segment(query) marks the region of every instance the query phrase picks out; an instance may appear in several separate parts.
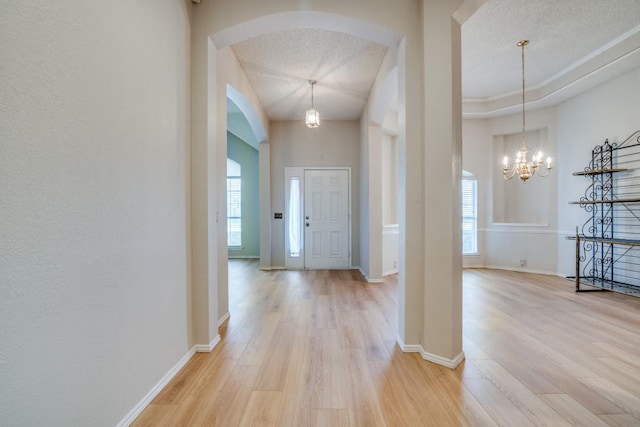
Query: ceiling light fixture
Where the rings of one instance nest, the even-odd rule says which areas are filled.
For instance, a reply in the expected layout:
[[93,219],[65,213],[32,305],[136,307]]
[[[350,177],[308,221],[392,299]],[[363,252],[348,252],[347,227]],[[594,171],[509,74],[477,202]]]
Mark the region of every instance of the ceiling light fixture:
[[308,82],[311,86],[311,109],[306,111],[306,117],[305,122],[307,127],[312,128],[316,128],[320,126],[319,119],[319,115],[318,111],[314,107],[314,90],[313,92],[314,85],[318,82],[315,80],[309,80]]
[[522,145],[519,151],[516,155],[515,163],[510,166],[508,156],[504,156],[503,165],[503,176],[505,180],[509,180],[517,175],[523,183],[536,174],[541,177],[545,177],[549,175],[551,168],[551,158],[547,157],[546,173],[542,174],[540,170],[543,164],[543,153],[540,151],[536,156],[535,154],[529,162],[527,158],[525,122],[525,73],[524,62],[525,60],[524,47],[529,44],[529,40],[521,40],[516,45],[521,47],[522,55]]

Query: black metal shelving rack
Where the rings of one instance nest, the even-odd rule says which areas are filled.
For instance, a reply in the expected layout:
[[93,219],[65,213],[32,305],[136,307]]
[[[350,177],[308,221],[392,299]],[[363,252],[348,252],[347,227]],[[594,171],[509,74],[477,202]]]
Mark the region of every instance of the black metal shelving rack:
[[[578,205],[591,215],[580,230],[576,226],[576,236],[569,238],[576,241],[575,285],[577,292],[605,290],[640,296],[640,131],[637,131],[621,143],[610,144],[608,140],[592,149],[592,158],[588,167],[572,175],[589,177],[591,181],[580,200],[569,203]],[[581,285],[589,286],[584,289]]]

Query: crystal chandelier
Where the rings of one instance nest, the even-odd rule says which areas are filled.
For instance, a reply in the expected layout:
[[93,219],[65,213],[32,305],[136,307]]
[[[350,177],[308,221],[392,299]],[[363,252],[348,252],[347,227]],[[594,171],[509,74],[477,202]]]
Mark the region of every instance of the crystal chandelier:
[[540,152],[532,157],[530,162],[527,157],[525,123],[525,79],[524,56],[524,47],[529,44],[529,40],[521,40],[516,44],[522,49],[522,144],[521,148],[517,154],[514,164],[510,166],[508,157],[505,156],[503,162],[503,176],[505,180],[509,180],[517,175],[523,183],[536,174],[541,177],[545,177],[549,175],[551,168],[551,158],[547,157],[546,171],[543,173],[541,169],[544,163],[543,158],[543,153]]
[[315,128],[319,127],[319,115],[318,111],[314,109],[314,95],[313,88],[317,81],[315,80],[309,80],[308,82],[311,86],[311,109],[306,111],[306,117],[305,122],[307,127],[311,128]]

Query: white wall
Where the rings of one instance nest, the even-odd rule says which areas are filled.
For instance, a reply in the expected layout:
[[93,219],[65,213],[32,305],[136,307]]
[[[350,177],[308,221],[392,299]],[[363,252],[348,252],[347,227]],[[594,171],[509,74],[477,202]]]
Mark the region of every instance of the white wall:
[[190,2],[163,0],[92,2],[34,0],[29,2],[3,2],[0,17],[0,118],[0,326],[0,424],[10,426],[112,426],[118,423],[191,348],[188,240],[188,194],[190,19]]
[[[395,228],[395,251],[392,255],[384,252],[394,245],[385,244],[385,240],[394,239],[392,235],[383,236],[383,210],[385,204],[393,203],[396,223],[399,202],[397,196],[398,178],[394,181],[396,199],[390,202],[383,197],[385,178],[383,169],[387,162],[383,148],[388,135],[384,134],[385,117],[393,115],[395,119],[393,132],[398,135],[397,115],[399,86],[398,79],[398,48],[389,48],[374,81],[365,107],[360,119],[360,137],[361,145],[360,160],[361,164],[360,199],[360,271],[369,282],[381,282],[384,272],[391,272],[391,269],[385,269],[385,262],[391,265],[398,260],[398,227]],[[395,153],[397,154],[397,143],[395,143]],[[397,170],[397,155],[395,165]]]
[[574,235],[576,226],[581,226],[587,218],[586,212],[578,206],[567,204],[573,200],[578,200],[583,195],[588,182],[585,177],[571,176],[572,172],[583,170],[591,159],[591,150],[597,145],[601,144],[608,138],[610,142],[621,142],[634,132],[640,129],[640,68],[637,68],[587,92],[558,105],[558,119],[559,163],[561,167],[559,174],[558,206],[561,213],[559,217],[558,254],[558,272],[563,275],[575,275],[574,242],[565,240],[565,235]]
[[351,167],[352,249],[352,263],[358,266],[359,258],[358,243],[359,235],[359,203],[360,157],[359,124],[355,121],[323,121],[320,127],[313,129],[307,128],[302,119],[298,121],[275,121],[270,124],[271,167],[272,233],[272,262],[275,267],[285,267],[285,229],[284,219],[274,219],[273,213],[278,212],[285,213],[285,182],[284,167]]
[[[607,137],[612,142],[621,141],[640,128],[640,111],[637,107],[640,96],[640,69],[636,69],[557,105],[527,112],[527,129],[544,129],[548,131],[547,150],[554,159],[554,168],[547,180],[548,194],[519,200],[521,206],[536,202],[549,212],[541,215],[544,225],[505,224],[497,225],[493,223],[493,175],[500,174],[499,163],[503,153],[493,153],[493,136],[514,133],[520,124],[521,116],[513,115],[483,120],[465,120],[463,124],[463,168],[478,176],[479,257],[466,257],[465,266],[484,266],[541,272],[566,276],[574,274],[575,258],[574,242],[565,240],[566,236],[573,235],[576,226],[582,226],[587,217],[583,209],[568,203],[583,195],[587,182],[585,178],[572,176],[573,172],[581,170],[588,165],[593,147],[603,143]],[[530,182],[523,184],[512,182],[520,187],[523,192],[528,191]],[[520,259],[527,259],[526,267],[520,267]]]
[[[478,256],[465,257],[465,266],[483,266],[553,274],[557,271],[556,258],[557,215],[558,211],[556,198],[558,177],[557,171],[553,170],[550,176],[545,178],[535,177],[523,184],[517,177],[506,183],[502,177],[502,160],[505,154],[497,140],[516,139],[522,123],[520,113],[484,120],[465,120],[463,126],[464,169],[478,176],[478,195],[479,235]],[[528,149],[540,148],[558,164],[557,157],[557,115],[555,106],[527,112],[527,129],[541,131],[527,134],[536,137],[527,145]],[[494,201],[497,197],[506,205],[517,204],[516,209],[508,208],[502,213],[494,212]],[[544,144],[538,146],[538,134],[544,134]],[[507,220],[514,215],[518,216],[519,211],[521,219],[516,222]],[[513,162],[513,149],[507,153]],[[526,265],[521,266],[522,259]]]

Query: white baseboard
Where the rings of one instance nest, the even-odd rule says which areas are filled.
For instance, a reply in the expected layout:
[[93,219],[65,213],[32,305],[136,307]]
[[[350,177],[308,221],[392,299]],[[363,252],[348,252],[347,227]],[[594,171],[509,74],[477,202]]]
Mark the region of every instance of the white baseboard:
[[212,341],[208,344],[196,344],[194,347],[196,352],[211,352],[216,345],[221,341],[221,339],[220,335],[216,335]]
[[362,269],[358,267],[357,269],[363,277],[368,283],[382,283],[384,282],[383,279],[371,279],[364,273]]
[[464,352],[462,352],[452,359],[444,358],[444,357],[426,352],[423,347],[419,344],[405,344],[399,336],[397,336],[396,340],[400,348],[403,352],[410,353],[420,353],[423,359],[446,367],[452,369],[456,369],[459,364],[464,360]]
[[396,269],[391,270],[386,272],[383,272],[383,277],[386,276],[394,274],[397,274],[399,271]]
[[117,427],[126,427],[133,423],[136,419],[160,392],[186,364],[193,356],[196,352],[196,346],[192,347],[170,370],[144,397],[117,425]]
[[219,327],[227,321],[230,317],[230,313],[228,312],[227,312],[219,319],[218,323],[218,327]]
[[260,270],[263,271],[283,270],[287,270],[287,268],[282,266],[271,266],[267,267],[260,267]]
[[[486,265],[481,268],[491,269],[495,269],[508,271],[528,273],[536,274],[549,275],[558,275],[558,272],[553,272],[541,270],[532,269],[516,267],[510,267],[491,265]],[[480,268],[479,266],[474,268]]]

